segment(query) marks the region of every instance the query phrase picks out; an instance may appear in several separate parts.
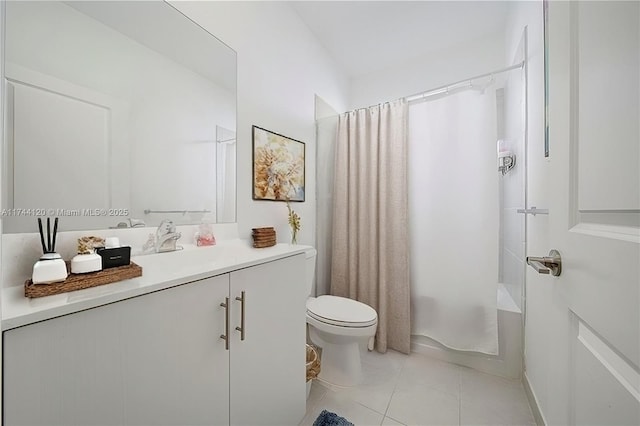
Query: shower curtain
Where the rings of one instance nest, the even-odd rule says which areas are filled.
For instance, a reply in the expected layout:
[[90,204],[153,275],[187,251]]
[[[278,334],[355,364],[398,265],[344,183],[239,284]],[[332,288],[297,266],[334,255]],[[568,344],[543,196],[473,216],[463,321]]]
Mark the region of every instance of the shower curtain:
[[429,337],[452,349],[498,354],[496,301],[498,270],[499,218],[499,185],[496,158],[497,120],[495,90],[486,88],[483,92],[470,90],[411,104],[409,108],[409,143],[409,214],[412,320],[411,334]]
[[378,326],[376,336],[376,350],[386,353],[387,347],[406,353],[410,352],[410,305],[407,227],[407,178],[406,101],[400,100],[364,109],[348,112],[339,116],[335,156],[332,255],[331,294],[354,299],[372,306],[378,313]]

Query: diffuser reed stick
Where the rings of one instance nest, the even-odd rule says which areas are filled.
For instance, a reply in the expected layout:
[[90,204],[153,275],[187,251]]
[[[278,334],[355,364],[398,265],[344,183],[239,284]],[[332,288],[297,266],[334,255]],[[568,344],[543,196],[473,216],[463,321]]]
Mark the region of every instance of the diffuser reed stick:
[[38,218],[38,223],[40,236],[43,253],[43,254],[47,252],[47,248],[45,244],[43,228],[42,222],[41,218]]

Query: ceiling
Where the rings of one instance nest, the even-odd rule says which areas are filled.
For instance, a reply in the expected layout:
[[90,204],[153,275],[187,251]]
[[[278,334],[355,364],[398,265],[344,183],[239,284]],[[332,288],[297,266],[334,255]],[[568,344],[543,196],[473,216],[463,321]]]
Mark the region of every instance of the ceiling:
[[464,44],[478,38],[503,31],[509,6],[508,1],[291,1],[290,5],[347,75],[353,78],[388,67],[389,63],[405,63],[441,50]]

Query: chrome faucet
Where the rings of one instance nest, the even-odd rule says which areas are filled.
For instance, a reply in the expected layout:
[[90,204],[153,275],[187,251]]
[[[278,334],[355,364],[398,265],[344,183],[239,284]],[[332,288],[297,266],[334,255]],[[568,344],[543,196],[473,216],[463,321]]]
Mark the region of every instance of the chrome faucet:
[[158,227],[156,233],[156,237],[155,250],[157,253],[162,252],[173,251],[177,250],[176,244],[177,240],[181,237],[181,233],[176,232],[176,228],[174,224],[171,220],[163,220]]
[[144,221],[140,219],[130,218],[129,219],[128,218],[130,225],[131,228],[140,227],[145,227],[146,225]]
[[110,227],[110,229],[128,228],[145,227],[146,225],[144,221],[139,219],[132,218],[128,218],[129,223],[125,222],[120,222],[114,227]]

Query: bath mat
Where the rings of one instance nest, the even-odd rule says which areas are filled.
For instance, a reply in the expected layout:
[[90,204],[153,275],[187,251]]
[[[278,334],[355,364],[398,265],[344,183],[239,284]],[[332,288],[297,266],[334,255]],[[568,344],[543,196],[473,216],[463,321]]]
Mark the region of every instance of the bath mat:
[[334,413],[326,410],[323,410],[315,421],[314,420],[313,426],[354,426],[354,424],[346,420],[345,418],[341,417]]

